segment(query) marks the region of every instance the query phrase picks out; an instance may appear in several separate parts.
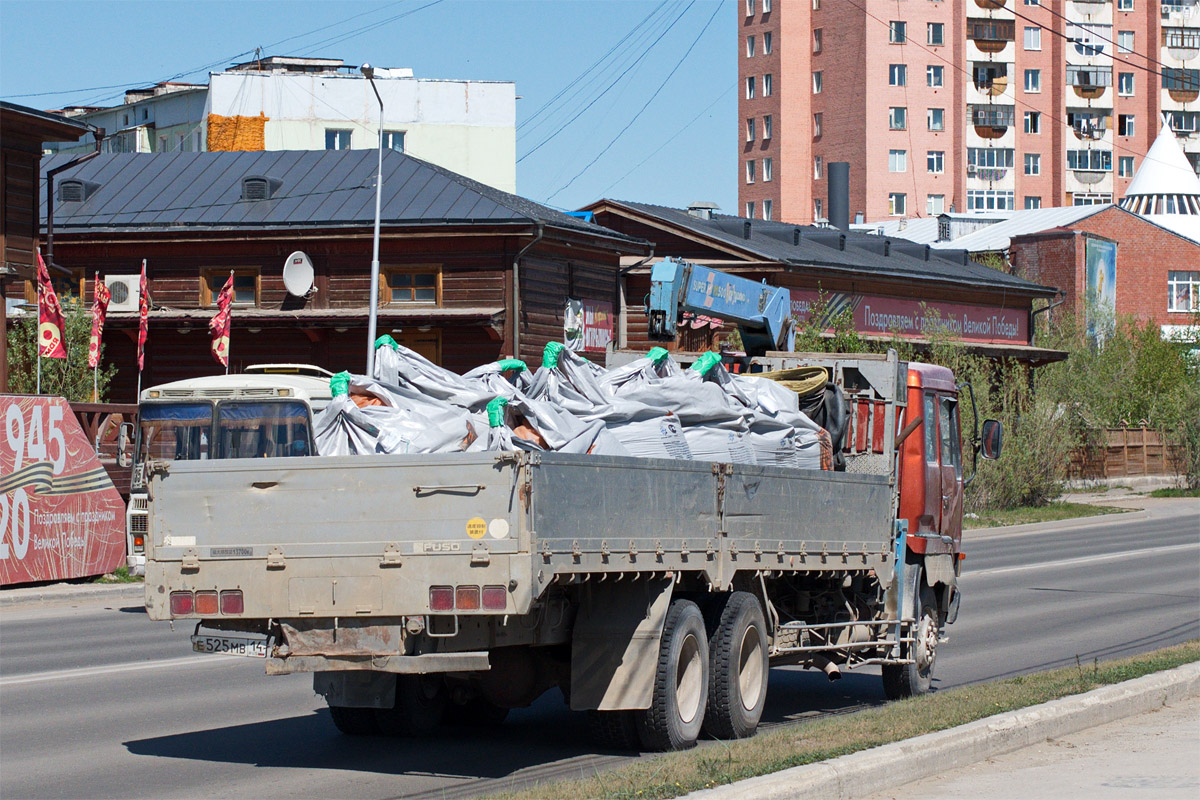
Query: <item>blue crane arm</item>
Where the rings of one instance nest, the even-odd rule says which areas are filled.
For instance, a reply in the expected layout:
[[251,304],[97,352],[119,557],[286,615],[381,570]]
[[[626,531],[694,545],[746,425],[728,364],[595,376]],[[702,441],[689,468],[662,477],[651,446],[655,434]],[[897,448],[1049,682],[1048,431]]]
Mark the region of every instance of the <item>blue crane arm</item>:
[[698,265],[667,258],[654,264],[651,273],[651,290],[648,312],[651,338],[671,339],[675,337],[677,323],[682,312],[689,311],[736,322],[740,328],[747,351],[792,350],[790,295],[787,289],[772,286]]

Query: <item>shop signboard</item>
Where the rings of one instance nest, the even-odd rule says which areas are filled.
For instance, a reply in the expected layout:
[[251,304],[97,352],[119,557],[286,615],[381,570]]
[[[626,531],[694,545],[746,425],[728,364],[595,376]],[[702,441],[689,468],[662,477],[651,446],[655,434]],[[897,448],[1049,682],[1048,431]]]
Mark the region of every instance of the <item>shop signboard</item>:
[[818,291],[790,289],[792,314],[805,321],[815,309],[823,311],[823,328],[831,327],[836,316],[849,310],[855,327],[860,334],[895,335],[902,337],[925,337],[939,328],[957,339],[974,342],[1029,344],[1029,323],[1027,311],[1017,308],[978,304],[945,302],[840,292],[826,293],[822,297]]

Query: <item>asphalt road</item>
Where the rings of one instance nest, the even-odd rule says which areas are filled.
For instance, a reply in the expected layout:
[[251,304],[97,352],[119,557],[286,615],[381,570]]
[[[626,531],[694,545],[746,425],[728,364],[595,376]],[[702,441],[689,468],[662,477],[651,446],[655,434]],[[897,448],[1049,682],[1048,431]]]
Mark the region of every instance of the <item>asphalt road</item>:
[[[191,655],[188,644],[189,627],[149,622],[139,607],[112,607],[96,602],[5,608],[0,616],[0,798],[336,797],[340,798],[465,797],[535,781],[581,776],[636,756],[598,752],[588,739],[584,715],[569,713],[555,691],[528,709],[514,711],[502,728],[490,730],[451,729],[424,740],[348,739],[336,733],[307,676],[264,677],[261,662],[236,657]],[[1151,512],[1051,526],[968,533],[962,614],[939,652],[936,687],[945,688],[1061,665],[1122,656],[1200,636],[1200,507],[1194,500],[1156,503]],[[772,670],[766,725],[790,724],[814,715],[848,712],[883,700],[878,674],[855,672],[832,684],[821,675],[792,669]]]

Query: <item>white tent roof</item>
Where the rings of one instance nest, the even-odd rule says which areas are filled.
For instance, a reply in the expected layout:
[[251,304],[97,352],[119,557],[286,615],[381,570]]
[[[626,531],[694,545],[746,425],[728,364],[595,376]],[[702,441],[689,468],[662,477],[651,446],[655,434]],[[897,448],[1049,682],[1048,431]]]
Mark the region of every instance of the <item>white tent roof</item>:
[[1193,170],[1178,141],[1165,122],[1160,133],[1141,164],[1125,193],[1125,198],[1148,195],[1200,195],[1200,179]]

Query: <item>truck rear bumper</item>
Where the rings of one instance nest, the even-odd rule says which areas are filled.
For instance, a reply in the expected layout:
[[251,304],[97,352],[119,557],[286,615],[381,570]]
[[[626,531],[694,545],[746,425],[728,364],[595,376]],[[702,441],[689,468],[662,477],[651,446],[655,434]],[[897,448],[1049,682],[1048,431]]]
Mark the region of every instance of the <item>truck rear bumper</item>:
[[266,674],[273,675],[313,672],[359,670],[400,674],[424,674],[486,671],[491,668],[487,651],[455,653],[436,653],[407,656],[402,655],[357,657],[307,656],[269,657],[266,661]]

